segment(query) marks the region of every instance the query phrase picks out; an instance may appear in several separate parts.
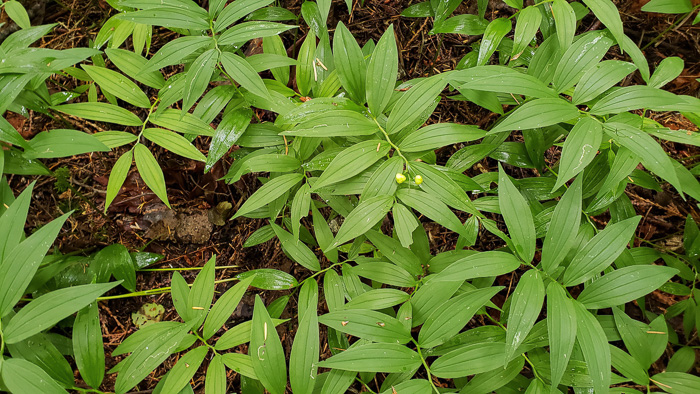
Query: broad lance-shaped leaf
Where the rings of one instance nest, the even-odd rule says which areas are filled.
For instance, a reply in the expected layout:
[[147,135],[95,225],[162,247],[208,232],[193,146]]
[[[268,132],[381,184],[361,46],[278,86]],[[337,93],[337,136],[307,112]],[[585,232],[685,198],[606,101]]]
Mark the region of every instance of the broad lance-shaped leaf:
[[367,78],[366,95],[367,103],[370,113],[376,117],[380,115],[384,110],[389,102],[393,93],[398,71],[398,52],[394,32],[393,23],[383,34],[371,56],[367,69]]
[[645,109],[657,111],[671,111],[694,112],[700,112],[700,100],[686,96],[676,95],[670,92],[648,86],[629,86],[614,90],[603,97],[591,107],[590,114],[601,115],[617,113],[639,109]]
[[224,115],[215,132],[211,142],[209,152],[206,161],[205,171],[209,171],[213,167],[215,163],[225,155],[235,143],[238,139],[244,133],[251,121],[253,114],[251,108],[239,108],[231,111]]
[[437,276],[433,277],[432,281],[447,282],[464,282],[465,280],[482,277],[499,276],[514,271],[520,266],[520,262],[517,257],[512,254],[499,251],[487,251],[477,253],[458,259],[441,271]]
[[[403,344],[409,342],[411,338],[409,331],[398,319],[377,311],[365,309],[353,309],[349,310],[337,310],[326,314],[319,317],[319,322],[338,331],[346,333],[353,336],[377,342],[386,343],[396,343]],[[331,304],[337,304],[340,299],[333,302]],[[329,283],[325,288],[329,288],[332,283]],[[331,308],[339,307],[338,304]],[[335,278],[332,282],[336,282]],[[331,290],[336,291],[337,288]]]
[[378,140],[370,140],[355,144],[339,153],[324,172],[313,185],[311,192],[316,192],[321,188],[337,183],[358,174],[373,164],[382,157],[386,155],[390,149],[390,145],[386,141]]
[[622,305],[645,295],[657,289],[678,272],[676,268],[652,265],[647,266],[641,265],[634,265],[615,270],[604,275],[587,286],[579,296],[577,300],[589,309],[599,309]]
[[377,343],[371,343],[346,350],[318,364],[321,367],[351,371],[364,372],[406,372],[419,365],[421,361],[420,357],[417,353],[405,346],[397,344]]
[[256,296],[251,329],[251,337],[249,351],[253,368],[258,379],[271,394],[283,394],[286,387],[287,376],[284,351],[282,346],[274,324],[267,311],[263,302],[258,295]]
[[564,289],[556,283],[550,283],[547,288],[547,325],[550,350],[551,382],[553,387],[557,387],[566,371],[568,363],[571,357],[576,338],[577,326],[576,312],[570,299],[568,298]]
[[[14,234],[6,233],[3,241],[8,243],[2,246],[12,248],[4,251],[5,257],[0,260],[0,316],[7,316],[25,292],[47,252],[55,240],[61,228],[72,212],[64,215],[46,224],[19,244],[15,244],[23,234],[23,228],[17,228],[15,223],[7,223],[6,219],[16,217],[23,225],[26,215],[26,210],[33,186],[30,186],[15,202],[5,213],[2,222],[18,233]],[[4,330],[4,341],[9,342],[8,325]],[[27,307],[22,308],[23,312]]]
[[588,368],[588,372],[591,378],[595,392],[607,392],[609,388],[611,379],[611,356],[605,332],[596,318],[590,313],[585,308],[582,304],[575,300],[573,301],[577,322],[577,341],[579,344]]
[[114,199],[115,199],[128,175],[133,159],[133,151],[128,151],[121,156],[120,156],[114,165],[110,174],[106,192],[105,209],[105,213]]
[[51,109],[70,115],[90,120],[118,124],[126,126],[141,126],[143,123],[139,117],[127,110],[112,104],[92,102],[74,103],[51,107]]
[[439,345],[458,334],[471,319],[478,310],[485,304],[499,291],[504,287],[489,287],[487,288],[470,291],[452,298],[436,308],[423,325],[419,334],[418,340],[421,347],[428,348],[434,347]]
[[495,133],[504,131],[521,130],[550,126],[558,123],[573,120],[579,116],[579,112],[576,106],[560,98],[540,98],[525,103],[520,106],[494,127],[489,133]]
[[389,134],[398,132],[418,119],[424,111],[434,105],[436,98],[447,85],[441,74],[422,80],[414,85],[398,99],[389,116],[386,129]]
[[309,31],[299,51],[296,70],[296,79],[298,90],[302,96],[307,96],[311,90],[311,89],[315,87],[318,76],[316,70],[316,59],[315,55],[316,49],[316,37],[312,31]]
[[10,344],[21,341],[48,328],[93,302],[96,298],[119,284],[121,282],[110,282],[112,283],[83,285],[60,289],[43,295],[35,299],[21,309],[3,328],[3,340]]
[[485,65],[496,50],[507,33],[511,32],[512,24],[509,18],[497,18],[489,23],[484,33],[479,50],[477,62],[477,65]]
[[404,204],[414,209],[443,226],[461,235],[465,235],[465,228],[455,214],[450,210],[448,206],[427,193],[413,189],[398,189],[396,195]]
[[200,49],[208,47],[214,40],[208,36],[183,36],[167,43],[156,52],[146,64],[142,72],[147,73],[155,71],[181,62],[181,60]]
[[255,275],[251,275],[245,278],[239,278],[240,282],[233,286],[217,299],[216,303],[212,306],[211,310],[208,314],[204,324],[202,334],[205,339],[211,338],[226,322],[234,311],[253,280],[257,277]]
[[376,123],[360,113],[350,110],[333,110],[312,115],[296,126],[292,130],[281,132],[282,135],[305,137],[337,137],[358,136],[371,135],[379,132],[379,127]]
[[619,45],[624,41],[625,36],[620,14],[615,4],[610,0],[583,0],[583,3],[591,9],[595,15],[610,31]]
[[592,32],[582,36],[571,45],[563,54],[553,74],[553,84],[559,94],[566,91],[575,85],[581,78],[587,70],[595,66],[603,57],[612,45],[612,41],[601,32]]
[[639,157],[646,168],[654,172],[672,185],[682,194],[682,186],[679,181],[671,160],[660,145],[650,136],[635,127],[621,123],[606,123],[604,126],[604,131],[615,139],[614,140],[634,153]]
[[263,81],[259,75],[246,59],[229,52],[222,52],[220,61],[226,72],[239,84],[251,93],[264,98],[271,99],[271,97]]
[[358,103],[363,103],[365,99],[365,95],[366,65],[362,51],[357,42],[345,25],[341,21],[337,26],[333,42],[333,47],[334,61],[339,78],[343,86],[353,100]]
[[556,26],[557,36],[559,41],[559,45],[562,51],[565,51],[572,43],[575,33],[577,20],[575,12],[571,5],[566,0],[555,0],[552,4],[552,12]]
[[416,162],[411,164],[412,175],[422,175],[423,181],[419,187],[424,191],[456,209],[476,215],[481,215],[467,195],[461,187],[447,175],[442,172],[437,168],[421,162]]
[[570,179],[583,171],[590,162],[595,158],[603,138],[602,124],[594,118],[587,117],[579,120],[569,133],[564,143],[561,156],[557,180],[551,192],[553,192],[561,187]]
[[297,173],[292,173],[279,176],[270,180],[266,183],[252,195],[249,197],[232,218],[233,219],[247,214],[270,203],[288,191],[305,177],[301,174]]
[[532,261],[535,251],[535,244],[536,238],[534,220],[529,205],[525,199],[514,185],[499,163],[499,205],[505,222],[516,249],[515,251],[524,261],[528,262]]
[[208,346],[199,346],[183,355],[169,372],[162,390],[163,393],[178,393],[187,385],[199,368],[208,352]]
[[[128,357],[118,364],[119,370],[116,381],[115,388],[115,393],[120,394],[124,394],[132,388],[147,376],[159,365],[172,354],[180,343],[186,336],[189,331],[189,326],[185,324],[170,325],[156,337],[151,338],[147,346],[141,346],[135,349]],[[157,323],[152,326],[155,326],[163,323]]]
[[543,242],[541,254],[541,264],[543,269],[548,273],[552,274],[574,245],[578,231],[581,217],[582,199],[582,189],[583,177],[578,177],[571,185],[554,209],[547,233]]
[[290,355],[289,378],[292,391],[298,393],[312,393],[316,382],[317,368],[319,357],[319,334],[318,319],[316,311],[317,305],[314,303],[313,307],[308,307],[299,319],[299,327],[295,335]]
[[200,271],[190,289],[187,301],[187,306],[191,312],[188,323],[193,322],[193,327],[198,329],[204,321],[213,300],[215,289],[215,273],[216,257],[214,254]]
[[78,367],[81,376],[86,383],[92,387],[99,387],[102,383],[105,372],[105,357],[102,339],[102,331],[100,323],[98,306],[97,302],[92,302],[77,313],[73,326],[73,330],[72,341],[74,358]]
[[539,29],[543,15],[537,7],[527,7],[520,11],[517,17],[517,23],[515,28],[513,49],[511,58],[514,60],[520,57],[521,55],[529,45]]
[[399,149],[403,152],[420,152],[435,149],[454,144],[471,141],[485,137],[486,132],[475,126],[450,123],[437,123],[419,129],[407,135],[399,144]]
[[116,72],[103,67],[82,65],[83,68],[90,76],[101,88],[119,98],[129,103],[139,107],[146,108],[150,108],[150,101],[146,95],[136,84],[127,78]]
[[431,364],[430,368],[433,375],[442,378],[458,378],[490,371],[504,366],[504,360],[503,356],[505,348],[505,344],[501,342],[481,342],[460,347],[440,357]]
[[183,100],[183,113],[188,112],[189,110],[205,91],[213,75],[218,59],[218,54],[217,49],[209,49],[200,55],[193,63],[186,75],[186,82]]
[[164,176],[162,171],[158,163],[151,152],[144,145],[137,143],[134,148],[134,159],[139,173],[148,187],[170,208],[170,204],[168,200]]
[[276,235],[280,240],[282,248],[293,260],[312,271],[320,271],[320,264],[316,256],[306,244],[302,242],[299,238],[294,236],[277,225],[273,223],[270,223]]
[[394,200],[393,196],[385,196],[377,196],[361,201],[359,205],[347,216],[337,233],[333,243],[327,249],[332,249],[363,234],[376,225],[379,221],[383,219],[391,208]]
[[634,217],[609,225],[595,236],[578,251],[564,273],[562,283],[567,287],[578,285],[598,274],[611,264],[622,252],[630,241],[635,232],[641,216],[634,216]]
[[29,361],[19,358],[8,358],[3,361],[3,367],[1,371],[4,385],[12,392],[31,394],[65,394],[68,392],[52,379],[45,371],[35,364]]
[[143,136],[149,140],[174,153],[183,157],[198,161],[204,162],[206,159],[202,153],[196,148],[184,137],[174,132],[158,128],[147,128],[143,130]]
[[607,60],[599,63],[587,71],[581,78],[577,84],[572,97],[572,103],[577,105],[592,100],[609,89],[638,68],[632,63],[615,60]]
[[528,271],[520,277],[516,288],[512,295],[508,318],[508,325],[506,333],[506,339],[505,364],[515,355],[516,350],[525,339],[532,328],[540,313],[544,300],[545,290],[542,278],[540,273],[534,269]]
[[556,95],[553,90],[549,88],[538,79],[532,76],[504,66],[486,65],[456,71],[449,75],[450,84],[460,84],[458,89],[470,89],[494,92],[499,93],[509,93],[523,95],[538,98],[554,98]]

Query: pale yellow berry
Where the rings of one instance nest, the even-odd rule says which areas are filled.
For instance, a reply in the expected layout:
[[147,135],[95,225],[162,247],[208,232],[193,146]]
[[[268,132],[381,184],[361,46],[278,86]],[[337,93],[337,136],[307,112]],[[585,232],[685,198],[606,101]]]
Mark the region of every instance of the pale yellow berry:
[[423,180],[422,176],[420,175],[416,175],[414,179],[415,183],[418,185],[422,184]]
[[396,182],[400,184],[404,182],[407,179],[405,175],[401,173],[397,173],[395,176]]

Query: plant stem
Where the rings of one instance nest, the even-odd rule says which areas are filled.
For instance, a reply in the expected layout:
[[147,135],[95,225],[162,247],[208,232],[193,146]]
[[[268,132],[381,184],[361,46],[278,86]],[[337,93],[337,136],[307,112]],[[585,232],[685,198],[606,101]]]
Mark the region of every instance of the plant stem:
[[[160,288],[152,289],[124,294],[116,295],[112,296],[98,297],[96,301],[100,301],[124,298],[155,295],[167,293],[171,291],[171,287],[162,287]],[[216,284],[228,282],[238,280],[238,278],[227,278],[229,279],[220,280],[213,282]],[[191,288],[192,283],[187,285]]]
[[416,340],[412,339],[411,341],[415,344],[417,352],[425,369],[428,376],[428,380],[436,393],[440,393],[433,381],[429,366],[428,366],[426,361],[422,354],[420,346]]

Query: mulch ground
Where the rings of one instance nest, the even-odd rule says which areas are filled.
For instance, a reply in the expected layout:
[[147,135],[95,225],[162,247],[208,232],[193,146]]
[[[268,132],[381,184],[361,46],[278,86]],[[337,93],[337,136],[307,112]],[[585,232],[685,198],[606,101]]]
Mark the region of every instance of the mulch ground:
[[[122,243],[130,249],[160,253],[166,257],[154,268],[189,268],[202,266],[212,255],[216,255],[219,266],[238,266],[217,271],[217,279],[229,278],[239,272],[261,268],[279,269],[290,273],[300,280],[311,274],[285,257],[275,239],[253,248],[243,248],[243,244],[250,234],[267,222],[262,220],[238,219],[214,228],[202,244],[145,239],[143,216],[162,207],[135,172],[128,177],[125,191],[115,202],[106,215],[102,214],[106,183],[112,166],[122,151],[108,153],[97,153],[46,162],[49,167],[65,176],[62,183],[47,177],[38,177],[27,227],[28,233],[64,212],[77,209],[55,245],[64,253],[88,254],[112,243]],[[376,42],[390,24],[394,24],[401,56],[400,75],[403,80],[426,76],[453,69],[479,37],[446,35],[441,38],[428,33],[432,26],[429,18],[409,19],[400,16],[401,11],[416,1],[376,0],[356,1],[350,17],[342,0],[335,0],[331,11],[329,27],[342,20],[362,45],[372,38]],[[665,88],[675,93],[697,95],[699,85],[696,80],[700,75],[700,37],[698,28],[686,21],[679,27],[670,29],[679,16],[647,14],[639,10],[644,1],[619,1],[628,36],[642,45],[652,68],[667,56],[679,56],[685,60],[685,72]],[[231,186],[218,180],[232,163],[226,158],[208,174],[203,174],[203,166],[154,147],[154,152],[165,173],[171,204],[178,212],[191,213],[210,209],[223,201],[237,206],[259,186],[254,176],[247,176]],[[663,248],[678,242],[686,215],[700,218],[695,200],[684,201],[671,188],[659,193],[631,185],[628,195],[643,220],[636,235]],[[102,0],[54,0],[47,5],[43,23],[59,23],[58,27],[39,44],[45,47],[61,49],[88,45],[106,19],[115,12]],[[165,305],[165,319],[177,319],[168,295],[111,300],[100,304],[108,369],[121,358],[110,358],[110,353],[124,338],[135,331],[130,315],[148,301]],[[471,103],[444,99],[428,122],[454,122],[488,127],[497,117]],[[25,137],[58,127],[52,119],[34,113],[27,119],[8,113],[7,117]],[[428,225],[432,250],[437,251],[454,249],[456,237],[438,226]],[[170,272],[139,273],[137,286],[140,290],[170,286]],[[675,158],[688,165],[698,161],[698,149],[680,144],[664,143],[665,149]],[[696,130],[695,126],[678,114],[659,114],[657,120],[668,127]],[[665,294],[649,298],[651,311],[660,313],[682,298]],[[147,394],[176,360],[174,356],[137,388]],[[475,249],[490,250],[503,246],[501,240],[482,231]],[[71,119],[71,127],[89,132],[107,130],[105,125]],[[164,29],[156,29],[151,54],[175,36]],[[476,175],[483,171],[497,171],[497,161],[485,158],[466,175]],[[283,344],[290,350],[295,324],[293,320],[279,329]],[[74,87],[77,81],[54,76],[49,87],[56,90]],[[513,11],[492,3],[486,18],[508,16]],[[22,190],[34,177],[9,176],[14,191]],[[603,28],[591,14],[583,20],[582,31]],[[282,36],[292,56],[296,58],[295,36],[291,32]],[[282,0],[279,4],[298,14],[302,3],[298,0]],[[465,2],[456,13],[476,13],[476,2]],[[445,148],[439,152],[438,161],[443,163],[456,149]],[[194,377],[195,391],[203,392],[203,373]],[[531,170],[511,169],[517,177],[536,176]],[[249,319],[253,307],[239,310],[237,319]],[[102,388],[108,391],[113,387],[114,375],[108,375]],[[285,292],[263,293],[268,303]],[[230,371],[231,390],[238,386],[238,375]],[[293,317],[294,297],[282,317]],[[642,84],[641,78],[635,74],[625,84]],[[296,37],[299,44],[308,28],[302,25]],[[546,158],[550,164],[556,163],[557,157],[553,149]],[[610,218],[602,215],[593,219],[603,226]],[[192,281],[197,271],[183,271],[185,278]],[[201,141],[199,147],[205,152],[209,141]],[[219,285],[217,290],[224,291],[226,285]],[[522,139],[514,132],[512,140]],[[697,345],[696,335],[689,339]],[[252,305],[252,297],[243,301]],[[623,57],[611,53],[610,58]],[[352,390],[361,391],[359,384]]]

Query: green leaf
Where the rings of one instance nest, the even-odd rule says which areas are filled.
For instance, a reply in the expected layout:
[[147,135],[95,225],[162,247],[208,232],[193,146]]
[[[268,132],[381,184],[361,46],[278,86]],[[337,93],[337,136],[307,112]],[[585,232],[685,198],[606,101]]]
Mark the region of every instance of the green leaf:
[[296,28],[297,26],[283,24],[271,22],[256,22],[244,22],[228,29],[223,33],[221,35],[218,40],[218,45],[223,46],[235,44],[242,44],[254,38],[261,38],[278,35],[288,30]]
[[31,22],[27,12],[23,5],[17,1],[11,0],[7,1],[3,4],[4,10],[7,14],[20,28],[25,29],[29,29],[31,26]]
[[[201,96],[204,92],[209,84],[217,64],[218,58],[218,53],[216,49],[209,49],[200,55],[192,64],[191,68],[187,71],[183,101],[183,112],[187,112]],[[222,53],[222,64],[224,60],[224,56]]]
[[[0,264],[5,261],[9,254],[23,239],[24,235],[24,227],[27,217],[33,190],[36,182],[31,182],[17,198],[12,201],[14,196],[8,193],[8,197],[3,197],[3,204],[9,205],[2,214],[0,218]],[[0,316],[4,316],[4,309],[0,307]],[[0,272],[0,273],[9,271],[4,267]],[[6,181],[2,181],[3,186],[7,186]],[[34,246],[26,249],[33,250]],[[43,255],[36,258],[41,259]]]
[[173,28],[197,30],[209,30],[209,25],[207,20],[197,13],[193,13],[180,8],[163,6],[137,11],[120,14],[117,18],[139,24],[160,26],[168,28]]
[[310,116],[291,130],[282,132],[282,135],[305,137],[342,137],[372,135],[379,132],[379,127],[376,123],[360,113],[350,110],[335,110],[331,111],[319,113]]
[[272,320],[268,314],[262,301],[259,296],[256,296],[251,329],[251,337],[249,350],[253,368],[258,379],[271,394],[282,394],[285,392],[287,377],[284,352],[278,335]]
[[375,289],[364,292],[352,298],[349,302],[345,304],[345,309],[359,309],[382,310],[406,302],[410,297],[408,294],[400,290],[387,288],[382,289]]
[[646,371],[637,360],[619,348],[611,344],[609,346],[611,354],[611,358],[612,366],[623,375],[638,384],[643,385],[649,385],[649,377]]
[[211,126],[203,121],[199,118],[189,113],[174,109],[167,109],[161,112],[157,112],[150,117],[150,122],[162,127],[181,133],[199,135],[210,136],[214,136],[214,131]]
[[593,32],[585,35],[581,36],[565,51],[554,72],[553,79],[553,84],[557,93],[561,93],[572,87],[581,79],[585,72],[596,65],[602,58],[606,54],[613,42],[600,32]]
[[446,86],[446,82],[440,74],[432,77],[424,79],[414,85],[398,99],[389,116],[386,129],[389,134],[393,134],[400,131],[420,118],[425,111],[433,107],[436,99]]
[[387,373],[398,372],[405,372],[411,370],[421,364],[421,360],[419,355],[405,346],[393,343],[371,343],[346,350],[318,364],[322,367],[349,371],[366,372],[383,372]]
[[29,147],[34,151],[25,152],[25,157],[30,158],[51,158],[68,157],[85,153],[98,151],[105,152],[111,151],[108,147],[92,135],[77,130],[61,129],[54,129],[54,130],[38,133],[29,143]]
[[221,55],[221,63],[228,74],[238,83],[252,94],[265,98],[271,99],[271,97],[266,86],[261,78],[252,66],[243,58],[231,52],[223,52]]
[[463,346],[440,357],[431,364],[430,369],[432,374],[440,378],[458,378],[485,372],[504,366],[504,360],[505,344],[500,342],[486,342]]
[[[171,325],[157,336],[148,337],[148,346],[141,346],[135,349],[130,356],[129,356],[119,364],[119,373],[116,380],[115,389],[115,393],[120,394],[124,394],[146,377],[159,365],[169,357],[175,350],[178,345],[186,336],[189,330],[189,325],[183,324]],[[170,322],[154,323],[153,327]]]
[[180,37],[163,45],[148,61],[141,71],[143,74],[150,73],[168,66],[174,65],[179,63],[188,56],[204,48],[206,48],[213,43],[213,39],[208,36],[187,36]]
[[270,180],[266,183],[252,195],[249,197],[232,218],[233,219],[243,216],[264,206],[272,202],[282,195],[302,180],[304,176],[298,173],[293,173],[291,174],[285,174]]
[[451,145],[471,141],[485,137],[486,132],[473,125],[464,125],[452,123],[437,123],[419,129],[408,134],[399,144],[399,149],[403,152],[419,152],[432,150]]
[[210,145],[209,153],[206,160],[205,171],[209,171],[213,167],[215,163],[225,155],[236,142],[240,136],[244,133],[251,121],[254,112],[249,108],[240,108],[230,111],[224,115],[215,132]]
[[580,79],[574,91],[572,98],[572,102],[576,105],[590,101],[594,99],[612,87],[636,69],[635,65],[631,63],[615,60],[605,60],[588,69]]
[[250,286],[265,290],[287,290],[298,286],[297,280],[291,275],[283,271],[272,269],[253,269],[236,275],[236,278],[242,281],[250,278],[254,278]]
[[591,107],[590,113],[596,115],[614,114],[639,109],[644,109],[658,111],[669,111],[700,112],[700,106],[694,99],[693,101],[687,100],[687,96],[679,96],[661,89],[653,88],[649,86],[628,86],[614,90],[600,99],[596,104]]
[[139,173],[148,187],[170,208],[170,205],[167,196],[165,181],[163,173],[158,163],[150,151],[144,145],[137,143],[134,148],[134,159]]
[[576,312],[571,301],[562,287],[557,284],[550,283],[547,288],[547,323],[548,337],[550,349],[551,381],[553,388],[558,386],[567,370],[567,366],[571,357],[576,338],[577,328]]
[[577,299],[581,303],[588,309],[601,309],[621,305],[639,298],[657,289],[678,272],[675,268],[653,265],[645,266],[640,264],[621,268],[605,275],[586,286]]
[[153,128],[147,128],[143,130],[143,136],[147,139],[176,154],[194,160],[203,162],[207,160],[202,153],[196,148],[185,138],[180,135],[168,130]]
[[390,149],[390,145],[386,141],[376,140],[368,140],[353,145],[339,153],[323,173],[314,184],[311,191],[314,192],[321,188],[332,185],[358,174],[386,155]]
[[411,164],[411,175],[416,174],[416,176],[420,175],[423,179],[420,188],[427,193],[439,199],[448,205],[456,209],[478,215],[478,211],[462,188],[446,174],[441,171],[437,168],[421,162],[415,162]]
[[566,51],[572,43],[575,34],[577,18],[573,8],[566,0],[555,0],[552,4],[552,13],[556,26],[557,36],[559,41],[560,51]]
[[115,48],[107,48],[105,52],[114,65],[120,70],[128,76],[139,82],[156,89],[162,89],[165,85],[165,80],[163,76],[157,69],[147,72],[142,72],[147,68],[148,60],[136,53],[127,50]]
[[217,354],[214,357],[207,368],[205,379],[205,394],[226,394],[227,379],[225,366],[222,360],[222,356]]
[[169,372],[162,390],[165,393],[176,393],[186,386],[198,370],[209,350],[207,346],[199,346],[183,355]]
[[498,18],[491,21],[485,30],[482,38],[477,61],[477,65],[481,66],[487,64],[491,57],[498,47],[506,34],[510,33],[512,26],[510,19],[506,18]]
[[625,36],[623,26],[619,12],[615,4],[610,0],[583,0],[583,3],[588,6],[598,19],[608,28],[618,44],[623,43]]
[[136,84],[127,78],[116,72],[103,67],[90,66],[86,65],[81,66],[87,73],[102,89],[127,102],[141,108],[149,108],[151,105],[150,101],[146,95]]
[[614,139],[618,143],[631,151],[640,158],[645,167],[658,175],[671,184],[682,194],[681,185],[671,160],[667,155],[661,146],[648,135],[635,127],[621,123],[606,123],[603,130]]
[[[24,359],[38,366],[42,369],[55,381],[64,387],[73,387],[75,379],[73,369],[62,352],[73,356],[70,344],[70,339],[64,336],[56,335],[38,334],[14,344],[6,345],[11,357]],[[58,346],[62,349],[59,351]],[[103,369],[100,373],[104,373]]]
[[318,271],[321,269],[318,259],[314,253],[300,240],[274,223],[270,224],[280,240],[283,250],[287,252],[291,257],[292,259],[311,271]]
[[189,323],[194,322],[193,326],[196,330],[201,326],[211,305],[215,290],[215,270],[216,258],[214,255],[204,266],[197,276],[189,292],[187,302],[187,307],[190,311],[187,321]]
[[641,7],[641,10],[645,12],[650,12],[668,14],[678,14],[687,13],[693,11],[693,5],[691,0],[652,0],[647,3]]
[[128,250],[125,246],[118,244],[114,244],[106,247],[99,251],[94,257],[94,261],[98,262],[102,265],[106,267],[108,273],[111,272],[117,280],[121,280],[123,287],[132,292],[136,292],[136,279],[135,268]]
[[479,66],[457,71],[449,77],[451,84],[460,84],[457,89],[469,89],[500,93],[506,93],[522,95],[538,98],[555,98],[557,94],[538,79],[533,76],[523,73],[509,67],[493,65]]
[[[256,10],[271,4],[273,0],[238,0],[231,3],[224,8],[221,4],[216,8],[220,10],[223,8],[215,22],[214,27],[214,32],[220,32],[247,15]],[[219,2],[225,4],[224,0]]]
[[455,214],[450,210],[448,206],[427,193],[413,189],[398,189],[396,195],[403,203],[410,207],[415,209],[444,227],[459,234],[464,234],[465,228]]
[[403,168],[404,164],[402,159],[397,155],[386,160],[376,169],[367,182],[361,194],[361,198],[369,198],[381,195],[394,195],[398,185],[395,180],[395,174],[403,172]]
[[94,301],[97,297],[116,286],[120,282],[111,282],[113,283],[83,285],[60,289],[43,295],[35,299],[21,309],[9,322],[3,329],[3,340],[9,344],[18,342],[51,327],[66,317],[76,312]]
[[595,392],[606,392],[609,388],[611,380],[611,356],[605,333],[597,319],[590,313],[585,308],[582,304],[574,300],[573,302],[577,321],[577,341],[580,346],[582,352],[588,368],[588,373],[591,378]]
[[695,365],[696,357],[695,351],[692,347],[684,346],[676,351],[668,362],[666,370],[668,372],[688,372]]
[[[438,24],[434,22],[434,26],[431,33],[463,34],[468,35],[482,35],[487,27],[489,22],[481,16],[469,14],[461,14],[447,19]],[[430,2],[414,4],[417,6],[421,4],[429,4]]]
[[410,273],[401,267],[394,264],[385,262],[372,260],[368,262],[359,264],[353,268],[353,272],[359,276],[367,278],[377,282],[383,283],[399,287],[414,287],[417,283],[416,281]]
[[375,226],[378,222],[384,218],[393,205],[394,200],[393,196],[377,196],[362,200],[358,205],[346,218],[338,231],[332,244],[325,249],[333,248],[358,237],[362,235]]
[[536,245],[535,246],[536,237],[534,221],[531,210],[528,203],[515,186],[499,164],[499,206],[510,235],[513,241],[515,248],[515,252],[526,262],[531,262],[534,256]]
[[539,30],[542,18],[542,14],[537,7],[529,6],[519,12],[517,16],[517,23],[515,28],[513,48],[510,59],[517,60],[529,45]]
[[118,195],[131,167],[133,156],[133,151],[130,150],[124,153],[115,163],[110,174],[106,192],[105,208],[105,212],[116,197]]
[[105,369],[105,357],[102,339],[102,331],[100,323],[98,306],[97,302],[93,302],[78,312],[73,325],[73,331],[72,342],[75,361],[83,380],[90,386],[94,388],[99,387],[103,380]]
[[306,217],[309,213],[311,203],[310,188],[308,184],[304,183],[296,193],[292,202],[291,212],[290,213],[292,225],[292,232],[296,238],[299,238],[300,222],[301,218]]
[[504,364],[511,360],[516,353],[517,348],[521,345],[534,325],[541,311],[544,302],[545,290],[543,280],[538,271],[534,270],[530,270],[521,276],[511,298],[506,335],[506,343],[505,360]]
[[677,78],[684,70],[684,61],[680,57],[672,56],[663,59],[659,64],[650,79],[648,85],[655,88],[661,88],[669,82]]
[[316,37],[312,31],[309,31],[299,51],[298,58],[298,63],[296,69],[296,80],[299,91],[302,96],[307,96],[313,87],[314,88],[318,79],[315,53],[316,51]]
[[561,156],[557,181],[552,189],[553,192],[561,187],[569,180],[584,170],[594,159],[602,142],[603,134],[601,123],[595,119],[587,117],[579,120],[569,133],[564,143]]
[[412,212],[405,206],[399,203],[395,203],[392,208],[392,218],[393,216],[395,230],[402,245],[407,249],[413,242],[413,231],[420,226],[420,223]]
[[497,251],[488,251],[471,254],[455,261],[440,272],[433,280],[439,282],[462,282],[469,279],[502,275],[513,271],[520,266],[520,261],[513,254]]
[[426,348],[434,347],[442,344],[459,333],[478,311],[499,291],[504,287],[487,287],[489,288],[480,289],[461,294],[445,302],[439,306],[428,316],[419,333],[418,340],[421,347]]
[[624,250],[632,237],[641,218],[639,215],[634,217],[609,225],[584,245],[575,255],[565,272],[563,277],[562,282],[566,287],[574,286],[583,282],[598,274],[611,264]]
[[[215,347],[216,351],[226,350],[246,343],[250,341],[251,329],[252,321],[246,321],[231,328],[223,334],[217,341]],[[289,321],[287,320],[273,319],[275,327],[283,323]]]
[[119,131],[105,131],[92,134],[95,138],[110,149],[132,143],[137,140],[137,136],[130,133],[123,132]]
[[696,391],[700,384],[700,377],[686,373],[674,372],[662,372],[651,377],[651,381],[666,392],[673,394],[691,394]]
[[422,274],[421,260],[409,249],[402,247],[400,242],[377,231],[371,230],[365,234],[367,237],[387,259],[415,276]]
[[[33,234],[20,243],[16,244],[20,240],[15,238],[23,235],[23,229],[15,227],[14,223],[8,226],[19,233],[15,234],[6,234],[4,257],[0,262],[0,316],[6,316],[20,299],[26,290],[50,247],[54,242],[61,228],[72,212],[60,217],[43,226]],[[26,215],[24,200],[14,202],[18,209],[17,213],[21,219]],[[10,343],[9,325],[4,331],[4,341]],[[3,217],[9,219],[15,216],[9,209]],[[26,192],[30,197],[32,188],[28,188]],[[23,307],[22,312],[28,308]],[[23,224],[23,220],[18,223]]]
[[2,365],[2,379],[5,386],[13,393],[34,394],[65,394],[68,393],[43,370],[38,366],[26,360],[17,358],[4,359]]
[[583,177],[578,177],[564,194],[562,198],[557,204],[554,210],[543,244],[541,254],[541,264],[546,272],[552,274],[574,246],[578,232],[581,217],[582,199],[582,189]]
[[529,101],[519,106],[502,121],[495,126],[489,133],[495,133],[514,130],[522,130],[550,126],[562,122],[573,120],[579,116],[579,111],[575,106],[564,100],[557,98],[542,98]]
[[[222,361],[228,368],[241,375],[248,378],[258,380],[258,378],[253,368],[252,364],[252,360],[250,356],[244,354],[236,353],[226,353],[221,356],[222,357]],[[262,390],[262,387],[259,389]]]
[[339,22],[336,29],[333,42],[333,47],[334,61],[340,82],[347,92],[351,99],[358,103],[364,103],[365,99],[365,86],[367,66],[363,56],[362,51],[357,42],[345,25],[341,22]]
[[376,311],[363,309],[352,309],[348,310],[340,310],[328,313],[319,317],[319,322],[329,327],[356,337],[362,338],[376,342],[389,343],[405,343],[409,342],[411,338],[409,332],[399,320],[385,314]]
[[290,363],[289,378],[292,391],[296,393],[312,393],[316,384],[316,377],[317,373],[320,347],[319,342],[319,334],[318,319],[316,311],[317,306],[314,302],[314,305],[307,307],[305,311],[299,318],[299,325],[294,338],[290,355]]
[[379,116],[383,112],[390,100],[393,93],[398,73],[398,51],[393,27],[393,23],[384,33],[378,42],[367,67],[367,79],[368,83],[366,93],[367,103],[370,113],[375,116]]
[[86,119],[109,123],[113,123],[128,126],[140,126],[144,123],[138,117],[131,112],[127,110],[111,104],[92,102],[86,103],[76,103],[57,106],[51,108],[57,111],[73,116]]

